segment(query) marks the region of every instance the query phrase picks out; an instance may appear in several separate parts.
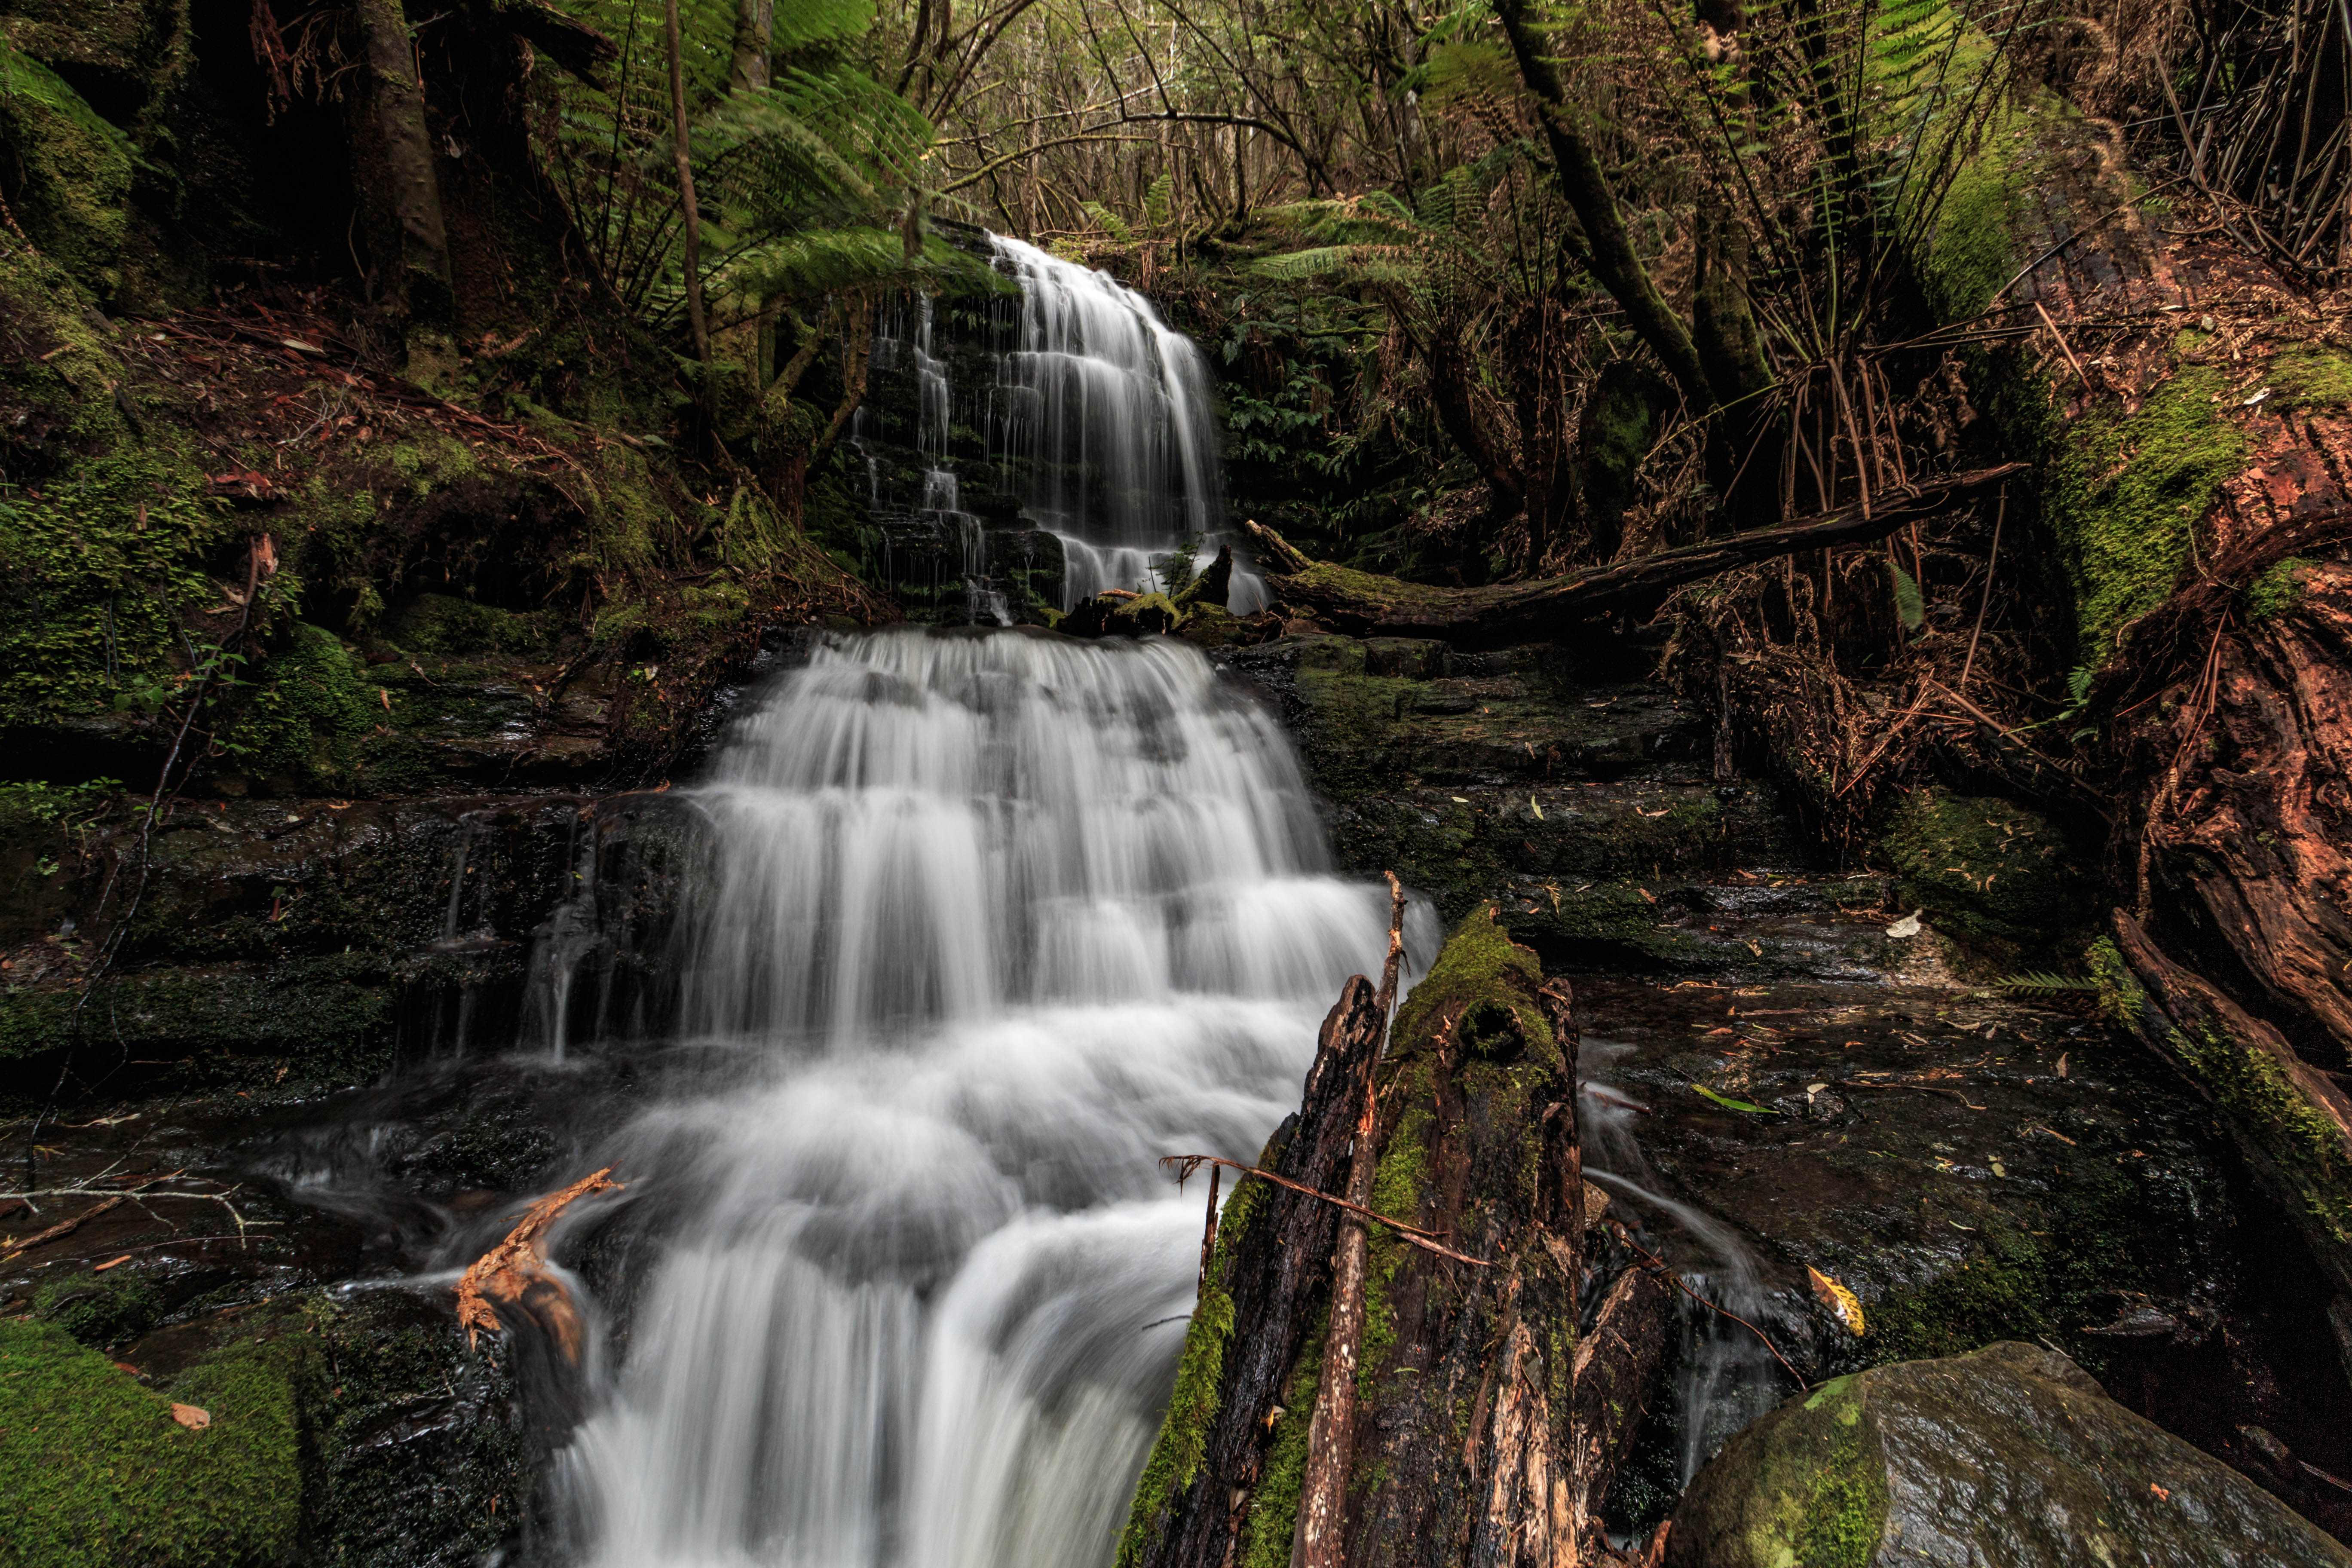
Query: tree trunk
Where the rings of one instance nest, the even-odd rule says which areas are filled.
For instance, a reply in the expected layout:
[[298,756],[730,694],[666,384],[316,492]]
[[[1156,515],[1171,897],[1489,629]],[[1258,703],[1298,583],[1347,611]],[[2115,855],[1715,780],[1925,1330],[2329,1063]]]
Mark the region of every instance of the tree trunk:
[[415,317],[444,321],[449,312],[454,279],[431,136],[426,126],[425,94],[400,0],[361,0],[358,11],[368,67],[362,98],[373,134],[353,137],[358,184],[368,218],[377,300],[398,328]]
[[1858,504],[1832,513],[1550,579],[1464,589],[1435,587],[1309,560],[1272,531],[1252,521],[1244,524],[1263,548],[1269,586],[1279,599],[1350,634],[1442,638],[1465,647],[1490,647],[1560,634],[1584,616],[1656,605],[1675,588],[1743,565],[1824,546],[1874,541],[1934,510],[2022,472],[2025,465],[2013,463],[1922,483],[1907,494],[1881,494],[1868,511]]
[[707,408],[714,398],[710,344],[702,294],[699,262],[699,215],[694,184],[686,94],[684,86],[677,0],[666,0],[665,16],[666,38],[673,122],[675,168],[679,188],[683,224],[683,260],[685,289],[692,339],[702,370],[703,399]]
[[[1365,1267],[1362,1351],[1351,1378],[1357,1401],[1347,1474],[1328,1519],[1339,1562],[1372,1565],[1486,1564],[1572,1568],[1589,1537],[1587,1499],[1598,1499],[1623,1440],[1618,1426],[1581,1445],[1573,1429],[1585,1212],[1574,1109],[1575,1037],[1570,994],[1479,909],[1453,935],[1438,965],[1398,1011],[1381,1079],[1373,1209],[1394,1220],[1433,1231],[1485,1266],[1447,1260],[1371,1225]],[[1119,1554],[1120,1568],[1212,1568],[1286,1553],[1300,1533],[1307,1446],[1332,1289],[1325,1257],[1267,1245],[1265,1207],[1244,1201],[1267,1185],[1253,1177],[1235,1190],[1169,1415],[1140,1485]],[[1328,1089],[1346,1072],[1334,1048],[1342,998],[1284,1159],[1286,1172],[1302,1139],[1326,1148],[1324,1180],[1337,1179],[1353,1107]],[[1649,1343],[1635,1320],[1647,1310],[1662,1344],[1668,1308],[1662,1292],[1621,1287],[1610,1346]],[[1624,1373],[1612,1386],[1637,1410],[1656,1362],[1610,1349],[1601,1364]]]

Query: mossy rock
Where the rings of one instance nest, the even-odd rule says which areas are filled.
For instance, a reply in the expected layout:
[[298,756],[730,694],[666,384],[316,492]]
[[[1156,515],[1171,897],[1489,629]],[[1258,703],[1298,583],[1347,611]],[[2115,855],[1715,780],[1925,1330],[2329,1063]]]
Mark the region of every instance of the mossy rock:
[[543,654],[552,642],[546,616],[507,610],[457,595],[427,594],[418,595],[387,629],[390,640],[404,651],[448,658],[484,653]]
[[1676,1511],[1666,1541],[1666,1568],[1886,1568],[1919,1563],[1969,1563],[1989,1568],[2125,1568],[2195,1564],[2215,1568],[2346,1568],[2352,1553],[2230,1468],[2116,1404],[2071,1361],[2036,1347],[2004,1342],[1966,1357],[1904,1363],[1843,1377],[1795,1397],[1733,1439],[1695,1480]]
[[0,94],[0,145],[7,145],[19,183],[10,206],[29,239],[100,298],[110,296],[120,279],[115,268],[126,234],[134,159],[131,142],[48,66],[13,47],[0,33],[0,76],[7,86]]
[[1998,797],[1964,796],[1932,787],[1914,791],[1901,803],[1878,847],[1903,880],[1901,897],[1927,910],[1930,922],[1950,936],[2009,943],[2040,942],[2084,931],[2094,920],[2097,881],[2064,833],[2048,818],[2029,808]]
[[154,1284],[128,1267],[119,1266],[104,1273],[86,1272],[51,1279],[41,1286],[33,1298],[34,1317],[59,1327],[83,1345],[103,1349],[127,1342],[155,1324],[166,1309],[163,1296]]
[[[144,1388],[127,1373],[54,1325],[16,1320],[0,1322],[0,1563],[32,1568],[224,1568],[288,1561],[299,1538],[302,1490],[299,1394],[304,1352],[287,1342],[239,1346],[204,1360],[175,1381],[167,1396]],[[194,1430],[173,1417],[174,1403],[201,1408],[210,1424]]]

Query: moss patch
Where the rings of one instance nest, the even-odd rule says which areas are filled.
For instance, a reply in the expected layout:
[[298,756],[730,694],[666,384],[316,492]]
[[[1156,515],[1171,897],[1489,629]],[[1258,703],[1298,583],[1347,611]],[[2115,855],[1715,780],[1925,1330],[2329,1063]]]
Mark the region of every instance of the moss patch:
[[2081,929],[2091,920],[2098,885],[2055,825],[2031,809],[2000,798],[1957,795],[1936,788],[1922,788],[1904,797],[1878,847],[1903,879],[1903,900],[1927,908],[1937,927],[1958,936],[2022,943]]
[[2047,505],[2076,595],[2078,647],[2083,662],[2097,665],[2114,654],[2121,629],[2168,598],[2189,558],[2194,528],[2210,509],[2223,483],[2242,470],[2251,442],[2244,430],[2226,417],[2219,402],[2229,387],[2226,373],[2218,366],[2188,365],[2150,394],[2136,414],[2111,408],[2084,416],[2069,433],[2067,449],[2053,473]]
[[[297,1543],[301,1497],[296,1352],[284,1345],[245,1346],[209,1359],[184,1375],[166,1397],[142,1387],[103,1356],[77,1344],[63,1330],[47,1324],[0,1321],[0,1531],[8,1561],[48,1568],[116,1568],[133,1563],[163,1568],[204,1568],[285,1560]],[[172,1415],[173,1400],[205,1408],[212,1423],[201,1432],[182,1426]]]
[[2241,597],[2249,622],[2264,622],[2291,608],[2302,594],[2301,573],[2318,563],[2309,557],[2290,556],[2273,563],[2248,584]]
[[34,1316],[54,1324],[82,1344],[100,1349],[123,1344],[153,1325],[165,1310],[163,1297],[153,1284],[130,1268],[118,1266],[105,1273],[87,1272],[48,1280],[33,1297]]
[[1556,1060],[1559,1052],[1548,1018],[1528,996],[1543,977],[1537,953],[1515,943],[1496,920],[1494,905],[1481,905],[1465,915],[1448,938],[1435,963],[1399,1008],[1391,1032],[1391,1051],[1412,1050],[1425,1044],[1434,1028],[1486,1002],[1510,1011],[1528,1052]]

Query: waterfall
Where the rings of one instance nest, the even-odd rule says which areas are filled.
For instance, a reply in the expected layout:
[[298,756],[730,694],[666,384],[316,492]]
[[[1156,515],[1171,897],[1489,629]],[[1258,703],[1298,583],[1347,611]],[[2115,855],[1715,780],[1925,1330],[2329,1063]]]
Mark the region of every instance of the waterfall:
[[[1206,361],[1192,340],[1166,326],[1149,301],[1104,273],[1066,262],[1022,241],[991,236],[997,264],[1022,286],[1014,328],[1002,350],[988,419],[996,459],[1013,477],[1025,509],[1062,539],[1066,561],[1066,605],[1106,588],[1156,585],[1152,563],[1182,542],[1201,542],[1202,566],[1224,538],[1224,501]],[[1261,580],[1237,569],[1229,607],[1245,615],[1265,602]]]
[[[679,953],[685,1055],[718,1065],[653,1103],[596,1156],[632,1184],[624,1252],[651,1258],[614,1310],[625,1353],[562,1460],[562,1489],[577,1559],[606,1568],[1097,1568],[1108,1562],[1171,1378],[1193,1292],[1202,1198],[1175,1192],[1154,1165],[1162,1153],[1206,1151],[1248,1159],[1296,1101],[1321,1017],[1347,973],[1376,971],[1385,945],[1385,895],[1334,878],[1297,766],[1275,721],[1220,686],[1201,653],[1173,640],[1084,645],[1028,632],[902,631],[826,637],[742,725],[697,797],[716,838],[710,882]],[[1427,958],[1433,918],[1417,910],[1410,952]]]
[[[1056,610],[1108,588],[1167,588],[1164,564],[1172,552],[1191,544],[1202,569],[1229,540],[1210,374],[1199,346],[1164,322],[1148,300],[1111,278],[1013,239],[988,236],[992,266],[1019,288],[1017,296],[995,301],[964,365],[986,367],[958,384],[951,337],[942,342],[936,300],[923,295],[887,303],[877,315],[873,360],[913,416],[888,465],[880,455],[894,447],[873,395],[854,418],[850,439],[865,457],[869,510],[900,542],[888,549],[931,563],[907,585],[928,594],[960,576],[963,619],[998,625],[1013,617],[1004,582],[1009,562],[996,559],[988,534],[1010,518],[1054,535],[1064,561]],[[1238,552],[1227,605],[1247,615],[1267,602],[1262,580]]]

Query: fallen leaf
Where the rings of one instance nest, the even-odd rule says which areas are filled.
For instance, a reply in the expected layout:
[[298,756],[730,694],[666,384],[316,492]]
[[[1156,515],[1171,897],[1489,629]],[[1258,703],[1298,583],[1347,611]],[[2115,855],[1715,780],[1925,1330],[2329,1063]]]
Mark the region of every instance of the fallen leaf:
[[1725,1108],[1744,1112],[1757,1114],[1774,1114],[1768,1108],[1724,1096],[1699,1084],[1692,1083],[1693,1089],[1709,1101]]
[[288,338],[280,340],[284,346],[307,354],[322,356],[326,353],[322,348],[299,339]]
[[136,1367],[120,1361],[113,1363],[117,1368],[133,1376],[143,1376]]
[[1535,797],[1531,795],[1530,799],[1530,807],[1537,820],[1544,820],[1542,810]]
[[1864,1332],[1864,1314],[1857,1297],[1840,1282],[1819,1270],[1809,1267],[1808,1277],[1813,1294],[1854,1336],[1861,1337]]
[[384,710],[388,713],[392,710],[388,689],[380,687],[379,691],[380,700]]
[[2161,1500],[2168,1500],[2171,1494],[2169,1490],[2158,1483],[2150,1482],[2150,1491]]
[[131,1259],[132,1255],[125,1254],[96,1266],[92,1269],[93,1273],[102,1272],[111,1269]]
[[2062,1053],[2056,1065],[2056,1076],[2062,1079],[2069,1078],[2068,1053]]
[[208,1427],[212,1419],[208,1412],[203,1408],[180,1403],[173,1403],[171,1406],[171,1412],[174,1420],[190,1430],[202,1430]]
[[1670,808],[1661,808],[1655,811],[1645,810],[1637,805],[1633,807],[1637,815],[1643,817],[1659,817],[1667,815]]
[[1451,796],[1450,799],[1456,804],[1470,804],[1469,800],[1465,797],[1456,796]]

